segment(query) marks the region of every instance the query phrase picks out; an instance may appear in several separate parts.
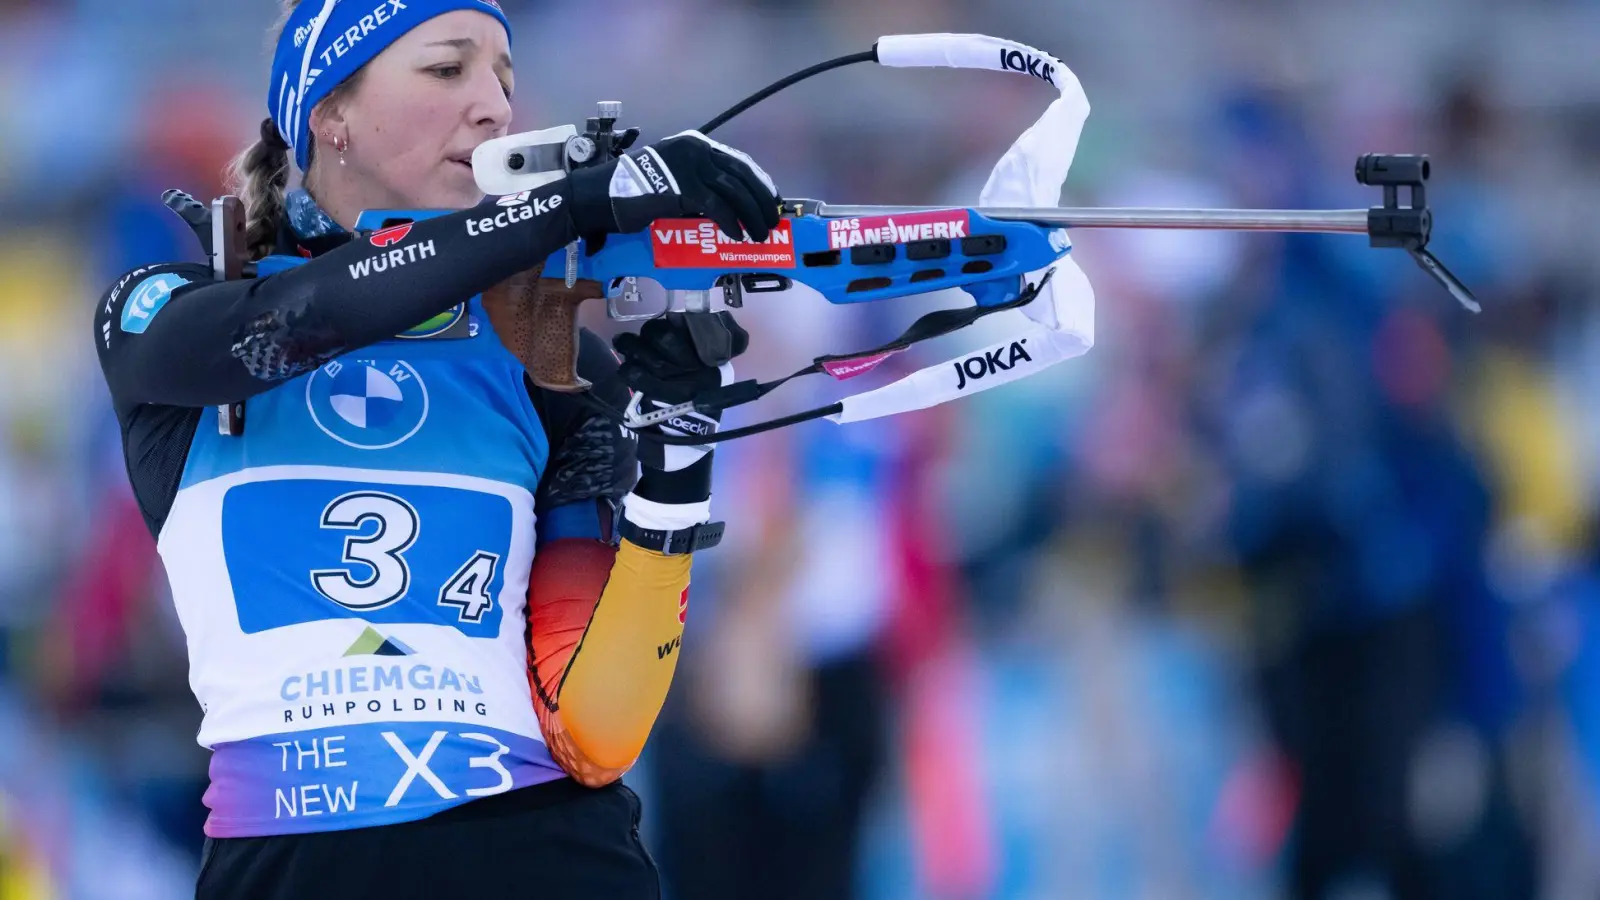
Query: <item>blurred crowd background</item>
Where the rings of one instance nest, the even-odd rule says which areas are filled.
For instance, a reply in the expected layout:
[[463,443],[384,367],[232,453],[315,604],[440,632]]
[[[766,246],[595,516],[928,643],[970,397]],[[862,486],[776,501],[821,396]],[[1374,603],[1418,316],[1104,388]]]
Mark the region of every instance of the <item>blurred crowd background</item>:
[[[1362,152],[1427,152],[1434,162],[1435,250],[1484,301],[1482,315],[1465,313],[1406,256],[1351,236],[1079,231],[1074,252],[1098,291],[1097,344],[1088,355],[1025,381],[918,414],[845,427],[822,421],[723,447],[715,505],[731,536],[698,560],[683,667],[661,724],[631,781],[647,800],[646,836],[676,898],[859,896],[863,898],[1572,898],[1600,896],[1600,374],[1600,64],[1600,4],[1590,0],[585,0],[501,0],[517,24],[518,125],[576,123],[609,98],[652,139],[695,126],[777,77],[897,33],[970,30],[1029,42],[1073,68],[1094,104],[1063,199],[1069,205],[1364,208],[1380,201],[1351,171]],[[131,497],[89,330],[94,299],[125,268],[199,253],[158,195],[175,186],[207,200],[223,191],[219,172],[264,117],[270,0],[0,0],[0,897],[168,898],[193,894],[207,762],[165,579]],[[1052,98],[1034,81],[973,72],[853,67],[798,85],[731,122],[717,136],[755,155],[788,195],[852,203],[972,203],[997,158]],[[799,292],[746,307],[755,348],[743,370],[765,376],[887,339],[925,309],[963,302],[963,294],[847,309]],[[983,324],[905,354],[850,389],[884,381],[987,342]],[[841,386],[793,384],[731,424],[828,401]]]

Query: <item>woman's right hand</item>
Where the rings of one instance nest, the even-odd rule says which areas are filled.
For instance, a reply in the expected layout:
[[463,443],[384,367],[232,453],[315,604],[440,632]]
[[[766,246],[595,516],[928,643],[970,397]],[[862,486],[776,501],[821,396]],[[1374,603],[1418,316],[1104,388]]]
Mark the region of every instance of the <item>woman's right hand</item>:
[[601,244],[606,234],[638,232],[658,218],[687,217],[709,218],[730,237],[764,241],[778,224],[781,201],[772,179],[747,155],[695,131],[687,131],[629,153],[604,165],[573,171],[569,176],[572,192],[571,216],[580,236],[591,243],[591,251]]

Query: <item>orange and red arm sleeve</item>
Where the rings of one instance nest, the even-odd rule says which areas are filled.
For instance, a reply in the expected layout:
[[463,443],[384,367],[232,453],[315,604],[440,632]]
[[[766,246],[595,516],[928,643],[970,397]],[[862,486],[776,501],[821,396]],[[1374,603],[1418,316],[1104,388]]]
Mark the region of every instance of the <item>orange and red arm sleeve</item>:
[[666,556],[623,541],[617,548],[597,540],[561,539],[544,546],[535,559],[529,590],[529,678],[538,717],[547,743],[556,762],[575,779],[594,788],[619,779],[636,761],[663,705],[676,670],[686,616],[691,556]]
[[[685,619],[691,557],[669,557],[622,541],[619,547],[610,541],[616,506],[635,485],[637,466],[633,436],[570,394],[532,390],[534,404],[550,440],[550,459],[536,500],[539,540],[530,577],[527,611],[528,671],[532,697],[544,737],[557,763],[580,783],[596,787],[616,780],[635,762],[660,712],[676,670]],[[578,373],[593,384],[593,393],[617,409],[626,405],[629,393],[617,373],[617,360],[601,337],[585,329],[579,338]]]

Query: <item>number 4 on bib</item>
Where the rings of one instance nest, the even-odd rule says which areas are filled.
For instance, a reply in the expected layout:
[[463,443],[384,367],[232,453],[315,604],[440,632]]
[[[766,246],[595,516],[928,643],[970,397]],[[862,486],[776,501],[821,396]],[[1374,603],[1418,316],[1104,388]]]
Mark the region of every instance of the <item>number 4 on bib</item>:
[[461,621],[478,622],[494,603],[489,594],[489,586],[493,579],[500,557],[496,554],[485,551],[479,551],[456,571],[456,572],[441,589],[438,601],[440,605],[457,607]]

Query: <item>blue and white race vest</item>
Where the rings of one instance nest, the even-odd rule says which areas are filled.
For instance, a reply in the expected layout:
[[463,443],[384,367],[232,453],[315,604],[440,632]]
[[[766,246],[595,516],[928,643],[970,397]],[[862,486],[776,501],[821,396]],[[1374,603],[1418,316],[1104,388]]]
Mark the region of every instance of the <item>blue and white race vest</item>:
[[549,454],[548,441],[524,385],[524,367],[502,346],[477,298],[409,333],[344,356],[249,400],[243,436],[220,436],[208,416],[194,439],[179,490],[157,541],[188,643],[191,685],[205,714],[197,740],[212,751],[206,834],[222,837],[334,830],[418,819],[468,800],[562,777],[543,743],[527,683],[524,610],[535,541],[534,493]]

